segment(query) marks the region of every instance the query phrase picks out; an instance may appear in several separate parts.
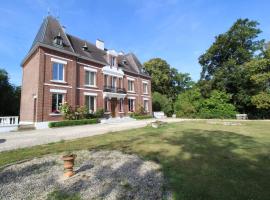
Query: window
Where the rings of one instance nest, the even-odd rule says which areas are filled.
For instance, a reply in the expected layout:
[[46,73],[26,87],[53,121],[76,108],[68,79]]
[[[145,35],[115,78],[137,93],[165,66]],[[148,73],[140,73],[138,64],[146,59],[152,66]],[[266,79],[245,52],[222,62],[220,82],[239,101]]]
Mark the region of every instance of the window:
[[108,106],[109,102],[108,98],[105,98],[104,101],[104,108],[105,112],[109,112],[109,104]]
[[128,80],[128,91],[130,91],[134,92],[134,81]]
[[123,88],[123,79],[121,78],[119,78],[119,88]]
[[111,58],[110,62],[111,66],[116,66],[116,58],[113,56],[111,56]]
[[85,85],[94,86],[96,86],[96,72],[86,71],[85,72]]
[[104,86],[108,86],[108,75],[104,75]]
[[133,99],[128,99],[128,104],[129,112],[134,112],[135,110],[135,100]]
[[60,113],[59,108],[61,104],[62,104],[64,99],[64,95],[59,93],[56,93],[52,94],[52,113]]
[[96,111],[96,97],[94,96],[85,95],[85,105],[88,109],[90,114],[91,113],[92,113]]
[[143,83],[143,90],[144,94],[148,94],[148,84],[147,83]]
[[148,100],[144,100],[144,111],[147,112],[149,111],[149,104]]
[[64,65],[60,63],[53,63],[53,80],[58,81],[64,81]]
[[119,101],[119,111],[122,112],[123,112],[123,104],[124,100],[121,98]]
[[111,81],[112,79],[112,85],[111,83],[112,88],[116,88],[117,83],[116,85],[117,78],[116,77],[112,77]]

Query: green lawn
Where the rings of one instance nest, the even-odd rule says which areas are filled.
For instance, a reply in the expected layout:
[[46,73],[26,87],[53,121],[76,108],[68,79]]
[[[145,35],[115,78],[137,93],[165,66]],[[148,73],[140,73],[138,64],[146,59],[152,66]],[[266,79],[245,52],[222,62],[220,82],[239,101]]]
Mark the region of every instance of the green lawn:
[[252,199],[270,199],[270,122],[254,121],[248,122],[244,122],[239,126],[227,126],[220,124],[207,124],[205,120],[200,122],[190,122],[178,123],[166,125],[159,129],[154,129],[150,127],[102,135],[71,141],[67,141],[12,151],[0,153],[0,166],[16,161],[42,155],[69,150],[92,149],[115,149],[130,153],[135,153],[146,159],[151,159],[161,164],[165,175],[168,181],[168,188],[174,192],[175,199],[188,199],[192,200],[203,199],[222,199],[226,200],[233,199],[241,199],[245,200]]

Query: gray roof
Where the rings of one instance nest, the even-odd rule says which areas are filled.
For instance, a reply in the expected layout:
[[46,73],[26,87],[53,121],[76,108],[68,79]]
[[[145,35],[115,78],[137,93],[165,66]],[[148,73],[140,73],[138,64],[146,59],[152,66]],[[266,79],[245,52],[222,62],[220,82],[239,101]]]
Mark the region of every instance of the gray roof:
[[[73,55],[83,59],[88,60],[99,63],[103,65],[109,65],[105,59],[106,53],[106,49],[104,50],[99,49],[93,44],[89,42],[64,32],[63,28],[57,19],[51,16],[47,16],[43,21],[40,28],[26,57],[23,61],[23,64],[27,59],[33,52],[37,46],[42,46]],[[148,77],[150,76],[144,72],[143,67],[136,56],[132,53],[127,54],[118,56],[119,62],[119,66],[123,68],[124,71],[141,75]],[[54,44],[53,40],[59,34],[63,40],[63,46],[59,46]],[[86,45],[88,50],[83,50],[82,47]],[[123,63],[123,61],[124,60],[127,62]]]

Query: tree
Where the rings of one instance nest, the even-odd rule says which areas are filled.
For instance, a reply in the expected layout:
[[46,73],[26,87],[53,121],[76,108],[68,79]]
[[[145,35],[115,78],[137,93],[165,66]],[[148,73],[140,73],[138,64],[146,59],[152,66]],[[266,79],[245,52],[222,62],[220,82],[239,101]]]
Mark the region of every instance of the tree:
[[175,100],[178,94],[192,87],[193,83],[188,73],[179,73],[176,69],[171,67],[166,61],[161,59],[162,58],[154,58],[144,63],[144,67],[145,69],[149,74],[152,78],[152,90],[153,92],[157,92],[163,95],[165,95],[169,98],[173,100]]
[[208,50],[204,54],[199,57],[199,62],[202,66],[201,79],[209,80],[213,77],[217,69],[224,68],[226,63],[229,62],[234,63],[234,65],[241,65],[250,60],[254,57],[255,53],[263,49],[264,40],[255,40],[260,32],[262,31],[256,27],[260,24],[255,21],[251,21],[248,19],[238,19],[233,25],[226,33],[218,35],[215,41]]
[[18,115],[19,114],[20,96],[21,91],[20,87],[16,87],[10,84],[9,81],[8,74],[4,69],[0,69],[0,116],[14,115]]
[[153,111],[162,111],[168,116],[172,116],[173,112],[174,112],[173,109],[173,104],[172,100],[168,99],[166,96],[161,94],[157,92],[153,92],[152,97]]
[[258,35],[262,31],[257,28],[258,22],[247,19],[238,19],[227,32],[216,37],[215,41],[205,53],[199,57],[199,62],[202,67],[201,78],[198,84],[202,86],[201,90],[203,97],[208,97],[212,90],[218,90],[227,93],[231,96],[230,102],[234,104],[239,112],[248,113],[252,108],[251,98],[254,91],[254,82],[250,79],[245,67],[245,63],[252,61],[253,59],[262,57],[264,40],[257,40]]

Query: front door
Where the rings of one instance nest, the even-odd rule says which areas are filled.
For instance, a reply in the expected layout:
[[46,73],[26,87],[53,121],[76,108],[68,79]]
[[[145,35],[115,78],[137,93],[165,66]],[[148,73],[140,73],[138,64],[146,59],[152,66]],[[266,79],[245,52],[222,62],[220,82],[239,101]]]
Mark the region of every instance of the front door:
[[113,118],[116,117],[116,113],[117,99],[116,98],[112,98],[111,101],[111,114]]

